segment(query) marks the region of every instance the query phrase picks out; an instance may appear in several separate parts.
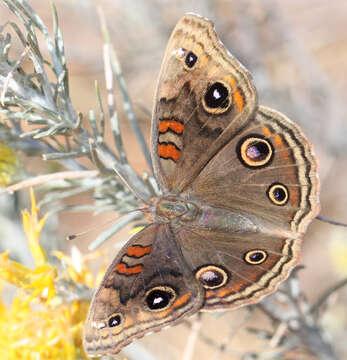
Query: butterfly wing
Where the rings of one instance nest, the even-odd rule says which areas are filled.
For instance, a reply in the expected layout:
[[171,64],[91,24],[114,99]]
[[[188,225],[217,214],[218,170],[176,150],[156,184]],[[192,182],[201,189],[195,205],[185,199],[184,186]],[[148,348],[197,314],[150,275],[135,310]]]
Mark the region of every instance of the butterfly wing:
[[286,279],[291,269],[299,261],[300,238],[287,237],[279,234],[275,236],[261,233],[224,233],[212,230],[185,227],[176,230],[176,236],[181,246],[182,252],[197,279],[203,286],[205,290],[205,300],[202,310],[231,309],[258,302],[261,298],[273,292],[282,280]]
[[209,160],[229,139],[231,135],[239,132],[245,125],[253,113],[257,103],[257,95],[249,73],[223,46],[216,34],[212,23],[206,19],[196,15],[188,14],[180,20],[173,31],[167,46],[159,77],[152,122],[152,155],[155,174],[161,188],[164,192],[179,193],[201,170]]
[[[206,289],[204,309],[235,307],[259,301],[261,297],[274,291],[280,281],[286,278],[293,267],[299,260],[301,238],[308,224],[319,212],[319,184],[317,172],[317,164],[311,145],[298,127],[283,115],[267,107],[259,107],[255,117],[242,131],[231,139],[206,166],[182,194],[190,200],[220,209],[222,220],[216,220],[207,216],[199,223],[200,227],[188,225],[179,232],[180,242],[185,259],[190,259],[190,264],[196,273],[202,267],[209,271],[206,276],[214,277],[213,272],[220,271],[220,279],[224,270],[228,280],[223,285]],[[217,226],[221,228],[219,232],[210,230]],[[206,267],[212,264],[223,270]],[[228,220],[228,211],[233,215]]]
[[95,294],[91,304],[84,332],[84,345],[88,355],[97,356],[118,353],[123,346],[129,343],[135,338],[141,337],[147,332],[159,329],[168,324],[172,325],[186,315],[190,315],[199,310],[202,305],[203,297],[203,290],[188,267],[183,258],[170,229],[167,225],[160,225],[152,224],[133,237],[119,253],[108,269],[101,284]]

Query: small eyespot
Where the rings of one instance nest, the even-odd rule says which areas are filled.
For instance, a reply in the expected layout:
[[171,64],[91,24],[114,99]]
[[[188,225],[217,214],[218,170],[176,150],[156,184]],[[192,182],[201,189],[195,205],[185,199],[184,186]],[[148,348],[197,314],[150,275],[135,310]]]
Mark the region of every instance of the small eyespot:
[[197,57],[194,53],[190,51],[186,56],[185,61],[185,63],[188,68],[192,68],[196,63],[198,58]]
[[257,250],[252,250],[247,252],[244,256],[244,259],[248,264],[255,265],[263,263],[266,259],[268,255],[267,254],[264,250],[255,249]]
[[92,327],[99,330],[106,327],[106,323],[103,321],[93,321],[91,324]]
[[231,104],[231,92],[229,86],[223,82],[217,81],[208,87],[202,100],[203,108],[209,113],[216,114],[220,114],[226,112],[230,108]]
[[172,53],[175,54],[177,58],[181,59],[184,58],[187,53],[187,50],[183,48],[179,48],[177,49]]
[[152,311],[161,311],[166,309],[169,308],[176,297],[176,293],[174,289],[168,286],[157,286],[146,292],[145,299],[148,308]]
[[196,273],[195,276],[198,281],[200,281],[204,288],[209,289],[213,289],[221,287],[225,285],[225,284],[228,280],[228,275],[226,271],[220,267],[219,267],[212,265],[202,266]]
[[258,135],[250,135],[241,139],[237,146],[237,154],[241,162],[246,166],[250,168],[260,168],[269,165],[271,162],[274,154],[273,147],[270,141]]
[[289,192],[287,188],[287,187],[282,184],[278,183],[274,183],[268,188],[267,193],[267,195],[271,202],[275,204],[275,205],[282,206],[286,204],[288,202],[289,198]]
[[115,327],[120,325],[122,321],[122,318],[120,314],[114,314],[110,316],[108,320],[108,326],[111,327]]

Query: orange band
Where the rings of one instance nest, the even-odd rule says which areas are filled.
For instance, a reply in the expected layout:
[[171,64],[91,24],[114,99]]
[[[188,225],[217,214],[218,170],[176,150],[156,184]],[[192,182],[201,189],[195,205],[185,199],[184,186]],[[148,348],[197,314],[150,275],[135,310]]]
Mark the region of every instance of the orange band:
[[116,267],[116,271],[121,274],[130,275],[138,274],[138,273],[142,272],[143,266],[141,265],[139,265],[128,267],[127,264],[123,263],[119,263]]
[[151,253],[152,249],[152,245],[146,246],[148,247],[143,247],[139,245],[135,245],[127,249],[126,254],[127,255],[131,257],[141,258],[141,257],[150,253]]
[[163,133],[169,130],[169,129],[173,131],[174,133],[179,134],[179,135],[183,133],[184,127],[185,126],[181,123],[177,121],[173,120],[162,120],[161,122],[160,120],[159,126],[158,128],[160,133]]
[[163,158],[168,159],[168,158],[173,160],[176,162],[179,160],[180,156],[180,150],[172,143],[159,143],[158,146],[158,155]]

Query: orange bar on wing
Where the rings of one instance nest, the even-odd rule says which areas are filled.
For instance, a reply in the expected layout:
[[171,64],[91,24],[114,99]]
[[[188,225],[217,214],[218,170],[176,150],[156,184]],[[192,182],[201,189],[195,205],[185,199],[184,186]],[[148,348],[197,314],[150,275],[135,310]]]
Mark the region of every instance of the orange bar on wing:
[[244,105],[244,101],[242,96],[239,90],[236,90],[234,94],[234,99],[238,108],[239,112],[243,109]]
[[146,246],[148,247],[144,247],[137,245],[135,245],[127,249],[126,254],[133,257],[139,258],[152,252],[152,245]]
[[269,128],[265,126],[262,126],[262,131],[265,136],[270,137],[272,134]]
[[218,297],[222,298],[228,295],[239,291],[242,287],[242,282],[237,282],[239,283],[234,284],[232,288],[222,289],[219,291],[218,291],[217,295]]
[[237,84],[235,78],[230,75],[225,75],[224,78],[232,87],[234,91],[237,89]]
[[209,298],[215,296],[215,293],[212,291],[206,291],[205,294],[205,298]]
[[277,148],[278,147],[282,147],[284,146],[281,136],[278,134],[274,134],[274,136],[273,137]]
[[217,297],[222,298],[226,296],[235,292],[233,289],[222,289],[224,290],[220,290],[217,295]]
[[191,296],[191,295],[188,291],[186,294],[180,297],[174,302],[173,307],[179,307],[187,302]]
[[161,120],[159,124],[159,132],[165,132],[169,129],[171,129],[174,133],[178,134],[182,134],[184,129],[184,125],[181,123],[177,121],[173,120]]
[[167,159],[168,157],[176,162],[179,160],[180,156],[180,150],[175,147],[176,146],[170,143],[161,143],[163,144],[158,144],[158,152],[159,156],[160,156]]
[[160,319],[166,317],[172,312],[173,308],[171,307],[161,312],[154,313],[153,316],[158,319]]
[[187,293],[180,297],[174,302],[172,306],[165,310],[164,311],[153,314],[155,318],[159,319],[162,318],[167,317],[173,310],[173,309],[181,306],[188,302],[191,296],[191,293],[187,292],[189,293]]
[[124,263],[121,263],[116,266],[116,271],[121,274],[130,275],[137,274],[141,272],[142,272],[143,267],[142,265],[138,265],[129,267]]

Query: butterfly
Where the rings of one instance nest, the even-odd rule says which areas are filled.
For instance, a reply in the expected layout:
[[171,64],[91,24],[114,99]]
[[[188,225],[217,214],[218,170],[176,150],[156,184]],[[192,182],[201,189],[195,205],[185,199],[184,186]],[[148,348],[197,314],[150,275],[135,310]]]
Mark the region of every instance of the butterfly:
[[134,339],[152,331],[174,324],[199,311],[234,309],[241,306],[255,303],[275,290],[299,261],[301,241],[309,222],[319,213],[319,184],[316,159],[311,145],[298,126],[281,113],[258,104],[256,91],[250,74],[225,48],[215,32],[212,22],[198,15],[186,14],[177,24],[169,40],[161,67],[155,99],[152,122],[151,149],[155,177],[163,195],[152,198],[144,211],[149,223],[143,230],[132,237],[113,260],[93,298],[85,326],[84,345],[87,353],[92,356],[115,354]]

